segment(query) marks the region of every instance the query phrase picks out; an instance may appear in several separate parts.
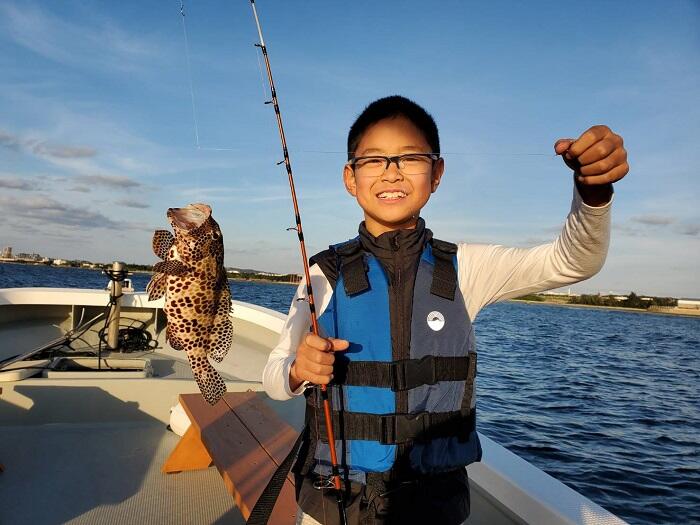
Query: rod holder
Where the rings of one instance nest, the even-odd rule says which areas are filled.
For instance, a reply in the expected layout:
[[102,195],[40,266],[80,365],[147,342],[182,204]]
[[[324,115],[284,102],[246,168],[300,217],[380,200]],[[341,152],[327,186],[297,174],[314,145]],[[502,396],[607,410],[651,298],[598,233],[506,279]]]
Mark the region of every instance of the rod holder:
[[118,338],[119,334],[120,316],[123,282],[126,275],[126,265],[122,262],[116,261],[113,262],[110,274],[111,281],[110,296],[110,302],[111,306],[108,319],[107,342],[107,347],[109,350],[116,351],[120,348]]

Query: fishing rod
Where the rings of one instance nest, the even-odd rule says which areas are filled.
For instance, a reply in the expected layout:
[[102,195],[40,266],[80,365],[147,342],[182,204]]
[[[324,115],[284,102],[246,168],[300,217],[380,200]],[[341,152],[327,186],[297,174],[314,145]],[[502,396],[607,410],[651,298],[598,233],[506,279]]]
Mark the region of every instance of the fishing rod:
[[[306,282],[306,293],[311,317],[312,331],[315,335],[319,335],[319,328],[310,276],[310,273],[298,203],[295,188],[290,158],[286,141],[280,109],[271,69],[270,62],[255,4],[255,0],[250,1],[259,37],[259,43],[254,45],[260,48],[263,56],[272,98],[264,104],[272,104],[274,108],[284,157],[283,161],[278,162],[278,166],[284,163],[287,172],[295,216],[296,226],[290,229],[297,231]],[[339,513],[340,525],[347,525],[347,520],[335,444],[335,438],[333,430],[330,405],[327,386],[323,383],[320,388],[331,462],[331,479],[336,495]]]

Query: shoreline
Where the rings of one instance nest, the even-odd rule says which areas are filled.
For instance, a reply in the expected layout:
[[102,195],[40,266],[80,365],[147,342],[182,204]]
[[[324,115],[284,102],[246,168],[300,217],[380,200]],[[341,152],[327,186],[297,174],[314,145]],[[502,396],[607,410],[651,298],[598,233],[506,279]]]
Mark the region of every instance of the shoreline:
[[230,281],[253,282],[263,283],[291,285],[298,286],[300,282],[278,281],[267,279],[253,279],[234,277],[228,277],[229,282]]
[[[79,267],[64,265],[56,265],[35,261],[16,261],[0,260],[0,263],[20,265],[41,266],[64,269],[71,269],[88,270],[101,272],[102,268]],[[298,286],[300,282],[281,281],[261,278],[255,279],[227,276],[228,281],[237,281],[282,284]],[[137,269],[128,269],[129,274],[142,274],[151,275],[155,272],[151,270]]]
[[551,301],[533,301],[518,299],[509,299],[507,302],[534,304],[553,306],[558,306],[572,308],[594,309],[620,311],[632,313],[653,314],[670,316],[691,317],[700,317],[700,310],[676,311],[681,309],[675,307],[674,311],[651,310],[635,308],[608,306],[574,304]]
[[[535,301],[520,299],[510,299],[505,302],[536,304],[551,306],[558,306],[572,308],[582,308],[628,312],[632,313],[653,314],[670,316],[689,317],[700,317],[700,310],[685,309],[681,309],[677,307],[671,307],[665,310],[650,310],[646,309],[612,306],[573,304],[557,301]],[[39,266],[47,266],[56,268],[89,270],[96,271],[102,271],[101,268],[78,267],[58,265],[51,265],[39,262],[1,260],[0,263],[9,264]],[[278,284],[298,286],[300,282],[281,281],[260,278],[256,279],[227,276],[227,281],[233,281]],[[128,271],[132,274],[144,274],[153,275],[153,270],[136,269]]]

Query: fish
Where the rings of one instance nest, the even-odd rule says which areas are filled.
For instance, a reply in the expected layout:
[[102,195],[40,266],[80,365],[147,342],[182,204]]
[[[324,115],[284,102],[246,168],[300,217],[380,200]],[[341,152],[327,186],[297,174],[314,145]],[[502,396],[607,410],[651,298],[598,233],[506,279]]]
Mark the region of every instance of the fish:
[[167,230],[156,230],[152,240],[153,253],[162,260],[153,266],[154,273],[147,287],[150,302],[165,297],[164,311],[167,319],[166,340],[173,349],[185,351],[197,384],[205,400],[213,406],[227,393],[225,383],[208,358],[220,363],[228,352],[233,340],[233,325],[231,319],[231,294],[224,265],[224,243],[220,227],[212,216],[212,209],[208,204],[198,203],[181,208],[168,208],[167,217],[174,234]]

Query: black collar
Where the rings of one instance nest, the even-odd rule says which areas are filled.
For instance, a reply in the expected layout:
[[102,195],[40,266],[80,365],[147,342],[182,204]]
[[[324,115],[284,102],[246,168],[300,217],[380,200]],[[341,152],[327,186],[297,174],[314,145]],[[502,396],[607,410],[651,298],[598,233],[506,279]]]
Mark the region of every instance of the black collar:
[[423,251],[426,243],[432,239],[432,232],[425,227],[425,222],[422,218],[418,218],[415,229],[403,229],[386,232],[376,237],[371,234],[367,229],[364,220],[359,227],[359,236],[363,249],[370,252],[380,259],[393,257],[396,252],[401,252],[402,255],[414,255]]

